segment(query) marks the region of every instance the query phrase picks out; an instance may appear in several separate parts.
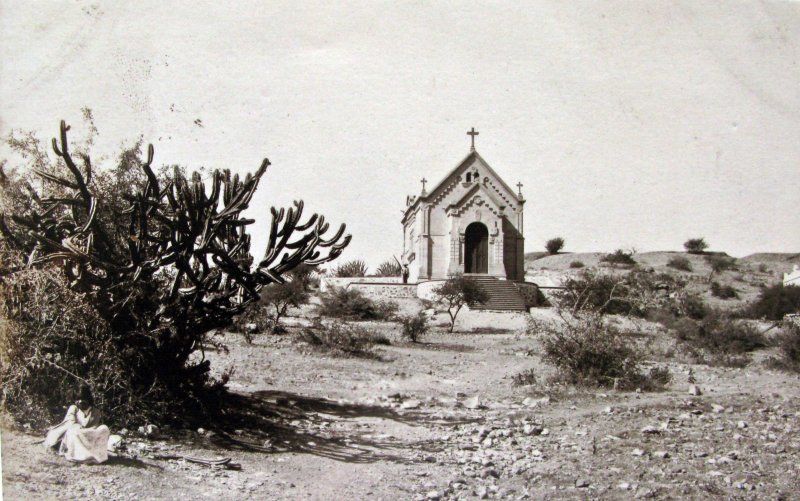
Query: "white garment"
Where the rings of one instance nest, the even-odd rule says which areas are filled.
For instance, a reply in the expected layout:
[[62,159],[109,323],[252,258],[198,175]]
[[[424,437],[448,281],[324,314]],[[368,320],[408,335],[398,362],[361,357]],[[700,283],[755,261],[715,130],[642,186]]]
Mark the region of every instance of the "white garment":
[[63,454],[67,460],[78,462],[89,462],[102,463],[108,459],[107,449],[110,432],[108,427],[104,425],[99,425],[100,419],[99,411],[91,408],[85,412],[72,405],[68,410],[64,420],[58,425],[49,430],[44,443],[48,447],[54,447],[59,444],[59,454]]

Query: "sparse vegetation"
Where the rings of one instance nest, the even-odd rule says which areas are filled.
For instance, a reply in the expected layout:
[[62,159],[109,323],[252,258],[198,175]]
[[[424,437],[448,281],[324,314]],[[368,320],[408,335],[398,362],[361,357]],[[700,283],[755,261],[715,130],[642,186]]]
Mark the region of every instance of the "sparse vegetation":
[[689,238],[683,245],[685,249],[688,253],[695,254],[703,254],[708,245],[703,238]]
[[769,363],[772,367],[787,371],[800,372],[800,324],[793,322],[787,322],[783,331],[774,338],[773,343],[778,349],[779,357],[771,359]]
[[534,369],[528,369],[523,371],[512,376],[512,384],[516,386],[526,386],[535,385],[537,381],[536,373]]
[[625,251],[621,249],[617,249],[614,253],[607,254],[599,260],[602,262],[607,263],[612,265],[629,266],[634,266],[637,264],[633,257],[633,253]]
[[346,278],[359,277],[366,277],[368,270],[366,263],[362,260],[351,260],[338,265],[333,271],[333,275],[336,277]]
[[719,274],[727,270],[735,269],[736,265],[736,259],[722,254],[707,255],[705,259],[711,269],[708,279],[709,283],[715,274]]
[[488,301],[489,297],[485,290],[474,280],[461,274],[457,274],[450,277],[441,285],[434,289],[434,293],[439,301],[443,302],[446,305],[450,320],[449,332],[453,332],[454,327],[457,316],[464,305],[471,304],[482,304]]
[[795,313],[800,313],[800,287],[791,285],[785,287],[781,282],[772,286],[763,289],[755,303],[746,308],[744,315],[753,318],[763,318],[775,321],[781,320],[786,314]]
[[396,303],[388,301],[375,301],[365,296],[360,290],[353,288],[333,287],[326,293],[320,296],[321,304],[319,310],[321,315],[348,320],[390,320],[396,313],[399,307]]
[[582,261],[576,260],[577,261],[572,261],[569,266],[572,269],[578,269],[583,268],[586,266],[585,265]]
[[558,237],[548,240],[545,245],[545,248],[550,255],[554,255],[559,253],[563,248],[565,244],[565,240],[561,237]]
[[767,345],[766,339],[757,328],[746,322],[733,319],[723,313],[715,311],[708,313],[704,319],[697,321],[686,319],[681,320],[673,326],[676,336],[697,360],[710,365],[716,365],[736,367],[744,367],[750,360],[750,352],[763,347]]
[[556,295],[556,302],[558,307],[575,315],[587,309],[602,314],[616,314],[640,316],[644,316],[648,309],[658,306],[665,302],[665,293],[659,289],[660,279],[672,281],[669,276],[655,276],[644,273],[631,273],[625,276],[595,273],[587,269],[574,277],[569,277],[562,285],[566,288]]
[[738,293],[735,288],[729,285],[722,285],[715,281],[711,283],[710,291],[713,296],[722,299],[727,299],[738,298]]
[[401,276],[402,272],[402,268],[400,264],[394,259],[390,259],[385,261],[380,264],[376,270],[375,275],[379,277],[397,277]]
[[675,256],[671,257],[667,263],[667,266],[677,270],[689,272],[693,271],[691,263],[689,259],[683,256]]
[[402,336],[414,343],[418,342],[429,330],[428,317],[422,312],[420,312],[416,315],[412,315],[400,317],[400,322],[402,326]]
[[313,325],[302,330],[299,339],[318,350],[338,356],[375,357],[374,346],[390,344],[388,338],[372,329],[362,326],[337,320],[327,325],[317,318]]

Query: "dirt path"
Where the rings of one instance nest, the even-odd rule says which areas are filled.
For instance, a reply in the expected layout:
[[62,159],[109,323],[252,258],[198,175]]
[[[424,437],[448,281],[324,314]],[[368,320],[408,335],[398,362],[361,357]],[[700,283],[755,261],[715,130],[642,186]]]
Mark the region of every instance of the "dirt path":
[[[288,337],[259,337],[254,345],[245,345],[238,336],[229,338],[230,354],[215,354],[214,367],[235,366],[231,388],[241,395],[240,411],[252,417],[236,428],[215,433],[191,433],[165,441],[129,438],[126,454],[100,466],[73,466],[33,443],[38,437],[4,429],[2,437],[4,499],[477,499],[673,498],[792,499],[800,489],[800,379],[761,369],[731,370],[695,366],[694,373],[705,394],[694,398],[687,394],[683,365],[670,365],[676,380],[668,391],[658,394],[565,392],[544,400],[527,387],[513,386],[511,376],[529,368],[542,375],[546,370],[532,353],[533,341],[510,334],[434,334],[422,345],[397,342],[395,331],[388,333],[394,345],[379,348],[380,359],[332,358],[312,351]],[[242,470],[217,469],[176,460],[154,460],[156,454],[232,456]]]

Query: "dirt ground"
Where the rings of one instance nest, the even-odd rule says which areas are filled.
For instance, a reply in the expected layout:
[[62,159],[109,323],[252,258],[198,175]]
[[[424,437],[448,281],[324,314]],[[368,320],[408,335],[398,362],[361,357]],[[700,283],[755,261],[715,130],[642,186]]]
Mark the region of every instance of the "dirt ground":
[[[292,335],[260,336],[249,346],[239,334],[225,336],[231,352],[213,354],[213,367],[235,367],[229,387],[240,395],[241,407],[250,417],[238,428],[212,431],[198,430],[162,439],[126,434],[126,450],[103,465],[72,465],[36,443],[42,436],[4,429],[2,435],[3,494],[5,499],[326,499],[678,499],[798,499],[800,482],[800,378],[765,369],[758,358],[745,370],[692,366],[703,395],[688,395],[687,364],[668,362],[674,380],[665,393],[559,390],[544,391],[546,385],[515,386],[512,376],[531,369],[541,383],[549,369],[540,361],[535,338],[512,332],[447,333],[439,329],[417,344],[403,342],[394,324],[374,324],[393,344],[377,347],[378,358],[337,358],[311,350]],[[206,466],[185,461],[156,459],[164,454],[233,458],[240,470]]]

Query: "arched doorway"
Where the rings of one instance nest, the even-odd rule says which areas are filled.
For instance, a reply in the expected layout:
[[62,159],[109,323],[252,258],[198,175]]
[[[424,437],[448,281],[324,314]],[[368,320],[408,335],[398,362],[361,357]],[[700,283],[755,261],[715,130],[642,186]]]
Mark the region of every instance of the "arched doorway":
[[464,273],[488,273],[488,230],[486,226],[479,222],[474,222],[467,226],[465,233],[465,254]]

